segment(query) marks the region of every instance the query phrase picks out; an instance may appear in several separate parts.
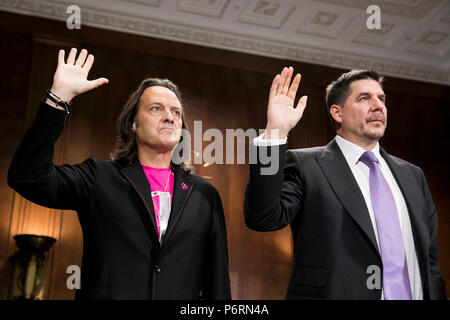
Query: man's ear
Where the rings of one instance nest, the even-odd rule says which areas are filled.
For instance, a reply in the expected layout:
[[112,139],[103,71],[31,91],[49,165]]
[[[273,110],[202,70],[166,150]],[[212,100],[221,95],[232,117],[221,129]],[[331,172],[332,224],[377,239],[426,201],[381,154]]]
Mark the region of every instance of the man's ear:
[[339,105],[333,104],[330,108],[330,113],[332,117],[336,123],[342,123],[342,118],[341,109],[342,109]]
[[135,119],[132,125],[131,126],[131,130],[133,130],[133,132],[136,132],[136,129],[139,128],[139,122]]

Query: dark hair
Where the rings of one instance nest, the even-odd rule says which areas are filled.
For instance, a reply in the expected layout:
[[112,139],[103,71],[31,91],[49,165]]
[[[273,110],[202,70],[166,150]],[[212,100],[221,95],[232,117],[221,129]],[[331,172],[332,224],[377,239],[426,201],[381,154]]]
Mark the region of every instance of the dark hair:
[[351,93],[350,86],[352,82],[359,80],[368,79],[372,79],[378,82],[382,86],[384,78],[379,74],[373,70],[350,70],[352,71],[343,74],[336,80],[329,84],[326,89],[326,97],[325,95],[327,111],[331,121],[334,126],[335,122],[331,115],[330,110],[331,106],[335,104],[343,107],[347,99]]
[[[178,88],[174,83],[167,79],[151,78],[147,78],[141,82],[137,90],[132,93],[123,108],[118,118],[117,123],[118,136],[116,138],[115,146],[110,156],[111,160],[122,166],[127,166],[138,159],[138,152],[137,148],[136,135],[132,128],[139,106],[142,94],[148,88],[154,86],[162,86],[172,91],[176,96],[182,105],[181,94]],[[181,163],[180,166],[183,170],[189,172],[193,169],[189,164]],[[182,129],[187,129],[185,122],[184,111],[183,107],[182,114]],[[181,137],[180,142],[183,141]]]

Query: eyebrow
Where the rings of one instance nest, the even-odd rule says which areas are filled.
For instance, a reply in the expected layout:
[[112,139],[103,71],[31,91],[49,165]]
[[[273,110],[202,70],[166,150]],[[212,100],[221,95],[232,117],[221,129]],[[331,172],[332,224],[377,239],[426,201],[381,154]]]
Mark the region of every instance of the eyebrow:
[[360,92],[356,98],[357,99],[361,97],[366,95],[370,95],[370,93],[368,92],[361,92],[361,94]]
[[[358,99],[363,96],[370,95],[370,93],[368,92],[362,92],[355,98]],[[377,95],[377,97],[381,97],[386,98],[386,96],[383,92],[382,94]]]
[[[158,106],[166,107],[163,103],[159,102],[153,102],[149,104],[148,103],[147,107]],[[172,105],[174,106],[168,106],[169,108],[173,108],[177,109],[182,110],[182,107],[176,106]]]

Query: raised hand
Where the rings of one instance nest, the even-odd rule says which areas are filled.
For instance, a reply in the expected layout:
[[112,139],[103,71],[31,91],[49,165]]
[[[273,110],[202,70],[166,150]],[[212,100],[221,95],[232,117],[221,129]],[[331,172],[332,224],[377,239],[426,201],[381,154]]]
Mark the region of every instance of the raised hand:
[[301,78],[301,74],[297,74],[294,78],[291,85],[290,83],[293,73],[293,67],[285,68],[275,78],[272,83],[270,90],[267,114],[267,121],[265,139],[282,139],[286,138],[289,132],[298,122],[301,118],[307,102],[307,96],[303,96],[299,101],[296,108],[294,108],[294,102]]
[[65,54],[64,50],[60,50],[58,56],[58,64],[57,69],[54,75],[51,91],[63,100],[69,102],[76,96],[91,90],[109,82],[107,78],[99,78],[95,80],[87,80],[88,74],[94,62],[94,57],[92,54],[88,54],[87,50],[82,49],[77,59],[77,49],[72,48],[65,63]]

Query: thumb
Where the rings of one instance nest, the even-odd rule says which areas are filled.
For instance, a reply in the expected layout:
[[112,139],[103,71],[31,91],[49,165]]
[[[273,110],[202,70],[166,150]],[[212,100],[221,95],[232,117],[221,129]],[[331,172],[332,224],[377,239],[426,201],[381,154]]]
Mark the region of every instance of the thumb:
[[306,108],[307,102],[308,97],[307,96],[303,96],[299,101],[296,108],[294,109],[298,112],[299,120],[302,116],[305,108]]
[[105,78],[99,78],[94,80],[88,81],[87,90],[85,91],[88,91],[94,89],[107,83],[109,83],[109,80]]

